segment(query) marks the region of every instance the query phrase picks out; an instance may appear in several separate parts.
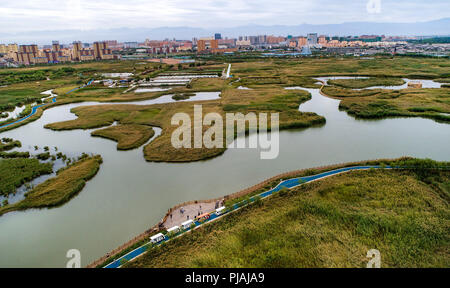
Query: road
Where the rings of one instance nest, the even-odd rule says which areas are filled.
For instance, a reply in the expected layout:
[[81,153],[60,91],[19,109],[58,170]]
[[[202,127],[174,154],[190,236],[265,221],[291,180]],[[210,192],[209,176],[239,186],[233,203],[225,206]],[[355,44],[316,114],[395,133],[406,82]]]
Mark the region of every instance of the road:
[[[315,175],[295,178],[285,180],[281,181],[278,185],[270,190],[261,193],[250,198],[250,202],[255,201],[258,197],[264,198],[268,197],[284,188],[291,189],[300,185],[342,173],[357,170],[378,169],[382,166],[355,166],[353,167],[347,167],[329,171]],[[131,261],[145,253],[148,249],[146,245],[151,244],[148,242],[125,255],[124,255],[104,267],[105,268],[120,268],[123,263],[126,262]],[[226,214],[234,212],[247,204],[246,199],[232,206],[231,210],[219,216],[212,211],[209,219],[203,222],[195,221],[195,229],[205,224],[216,220]],[[170,238],[167,236],[158,245],[168,241],[173,237],[177,237],[191,230],[191,228],[189,228],[184,231]],[[390,167],[386,167],[384,168],[390,169]]]

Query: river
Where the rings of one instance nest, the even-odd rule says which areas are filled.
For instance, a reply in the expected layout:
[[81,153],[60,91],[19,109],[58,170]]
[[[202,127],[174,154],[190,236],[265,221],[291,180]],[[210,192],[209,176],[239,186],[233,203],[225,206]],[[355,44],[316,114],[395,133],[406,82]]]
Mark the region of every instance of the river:
[[381,120],[357,120],[338,110],[339,101],[319,95],[318,89],[305,89],[311,92],[313,98],[300,106],[300,110],[314,112],[326,117],[328,123],[319,127],[284,131],[280,132],[280,156],[273,160],[260,160],[260,151],[256,149],[229,149],[222,156],[206,161],[179,164],[151,163],[144,161],[142,148],[129,151],[116,151],[116,142],[89,136],[92,130],[54,131],[43,128],[44,124],[76,118],[69,109],[82,105],[91,105],[96,103],[71,104],[46,110],[40,119],[13,130],[1,133],[0,137],[8,137],[20,140],[24,146],[55,147],[69,156],[84,152],[101,154],[104,162],[97,176],[87,183],[82,192],[65,205],[58,208],[9,213],[0,217],[0,267],[66,267],[66,252],[70,249],[80,249],[82,265],[87,264],[146,230],[158,222],[170,207],[184,201],[219,197],[246,188],[274,175],[291,170],[351,161],[380,158],[390,158],[404,156],[426,157],[438,160],[450,161],[450,126],[422,118],[396,118]]

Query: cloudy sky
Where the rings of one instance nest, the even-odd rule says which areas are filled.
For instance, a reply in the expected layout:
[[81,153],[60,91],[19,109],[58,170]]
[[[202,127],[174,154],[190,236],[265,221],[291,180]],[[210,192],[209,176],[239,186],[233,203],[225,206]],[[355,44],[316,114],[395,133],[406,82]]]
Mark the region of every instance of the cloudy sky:
[[[119,28],[123,27],[134,28],[140,27],[149,28],[168,26],[184,26],[208,28],[233,27],[251,24],[272,25],[293,25],[306,23],[313,24],[329,24],[358,21],[389,22],[418,22],[450,17],[450,0],[291,0],[112,0],[0,0],[0,33],[8,33],[70,29],[87,30],[103,28]],[[375,4],[368,10],[367,3],[371,1]],[[376,2],[381,2],[380,9],[376,9]]]

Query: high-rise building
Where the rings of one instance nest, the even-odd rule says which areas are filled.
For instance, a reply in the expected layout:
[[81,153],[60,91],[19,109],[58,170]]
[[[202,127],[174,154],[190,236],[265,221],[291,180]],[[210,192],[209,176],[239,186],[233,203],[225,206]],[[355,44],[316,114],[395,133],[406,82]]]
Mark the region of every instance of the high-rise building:
[[218,40],[212,39],[201,39],[197,41],[197,51],[200,52],[205,51],[211,49],[218,49]]
[[[271,35],[266,37],[266,43],[269,44],[276,44],[286,41],[286,38],[284,37],[278,37]],[[289,37],[288,40],[290,40]]]
[[267,36],[265,35],[259,35],[258,38],[258,43],[261,44],[267,43]]
[[61,47],[60,46],[59,41],[52,41],[52,51],[56,51],[54,52],[60,51]]
[[327,41],[326,36],[322,35],[321,35],[318,40],[318,43],[322,45],[328,44],[327,43]]
[[15,52],[19,52],[17,44],[10,44],[8,45],[4,44],[0,44],[0,53],[3,54],[7,54]]
[[114,57],[112,53],[111,49],[109,49],[107,44],[104,40],[103,42],[95,42],[93,43],[94,57],[97,60],[106,60],[113,59]]
[[222,37],[220,33],[216,33],[214,37],[215,40],[219,40],[223,38]]
[[101,60],[103,57],[103,52],[106,48],[106,42],[94,42],[93,44],[94,54],[94,58],[98,60]]
[[307,38],[305,37],[299,37],[298,40],[298,47],[302,47],[308,44]]
[[19,52],[24,53],[33,53],[37,54],[39,50],[37,45],[35,44],[31,44],[33,45],[20,45],[19,48]]
[[94,56],[94,52],[93,49],[84,49],[80,51],[80,61],[90,61],[95,60]]
[[139,44],[138,46],[138,42],[124,42],[124,48],[127,49],[131,49],[138,48]]
[[72,60],[75,61],[81,61],[81,57],[82,43],[78,41],[79,42],[73,42],[72,53]]
[[256,36],[248,36],[248,38],[250,41],[251,45],[259,44],[258,39],[258,37]]
[[55,63],[66,62],[70,60],[70,58],[68,55],[64,55],[62,51],[50,51],[46,50],[43,52],[44,56],[42,57],[40,57],[36,59],[36,63]]
[[31,45],[20,45],[19,47],[19,51],[17,52],[12,52],[12,58],[17,62],[23,65],[28,65],[37,63],[41,63],[41,61],[37,61],[39,56],[40,56],[38,47],[35,43]]
[[[117,40],[108,40],[106,41],[105,41],[108,47],[115,46],[119,45],[118,44]],[[148,41],[148,40],[149,39],[145,40]]]
[[226,46],[228,48],[235,47],[236,45],[236,39],[222,39],[218,40],[218,42],[219,48],[222,45]]
[[318,37],[317,33],[309,33],[307,36],[307,38],[308,44],[312,45],[316,45],[318,42]]
[[18,52],[18,44],[10,44],[8,45],[8,49],[9,51],[7,52]]
[[12,52],[19,52],[19,46],[16,44],[9,44],[8,47],[9,51]]

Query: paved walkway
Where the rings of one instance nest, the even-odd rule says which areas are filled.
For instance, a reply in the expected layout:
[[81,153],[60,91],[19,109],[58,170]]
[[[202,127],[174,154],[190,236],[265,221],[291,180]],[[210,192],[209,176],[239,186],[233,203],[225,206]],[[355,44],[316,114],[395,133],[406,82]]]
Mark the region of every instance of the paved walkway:
[[216,203],[214,202],[210,203],[200,202],[199,203],[187,205],[179,208],[171,213],[172,217],[169,216],[163,224],[166,229],[170,228],[174,226],[180,226],[184,222],[190,219],[195,219],[195,217],[205,213],[214,212],[216,208]]

